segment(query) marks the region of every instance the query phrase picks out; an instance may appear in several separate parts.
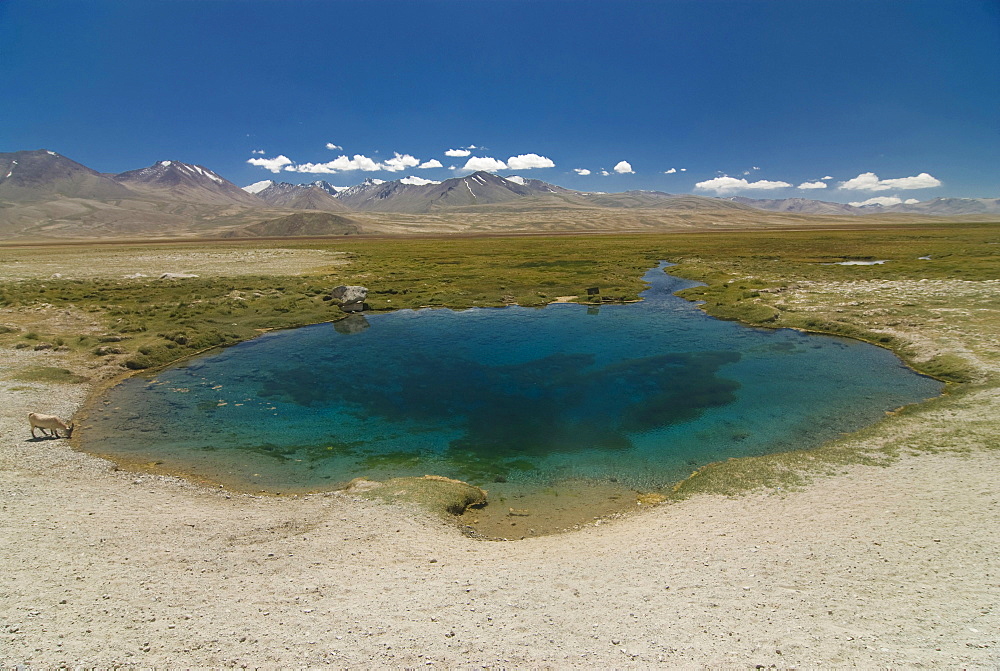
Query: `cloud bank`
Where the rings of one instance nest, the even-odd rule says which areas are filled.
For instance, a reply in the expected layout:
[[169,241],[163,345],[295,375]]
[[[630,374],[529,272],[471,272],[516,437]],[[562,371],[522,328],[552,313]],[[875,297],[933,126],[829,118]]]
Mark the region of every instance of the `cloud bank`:
[[857,177],[841,183],[838,188],[848,190],[857,190],[880,191],[893,189],[906,190],[929,188],[941,186],[941,181],[925,172],[914,176],[890,179],[881,179],[873,172],[860,173]]
[[828,187],[826,183],[822,181],[815,181],[811,182],[804,182],[799,184],[797,188],[801,190],[820,189],[824,189]]
[[461,169],[471,171],[483,171],[494,172],[500,170],[507,169],[507,165],[503,161],[490,157],[471,157]]
[[422,178],[417,176],[409,176],[399,180],[400,183],[410,185],[416,185],[421,186],[431,184],[440,184],[440,181],[431,180]]
[[466,149],[450,149],[445,151],[445,156],[450,157],[466,157],[471,155],[471,151]]
[[771,190],[791,187],[791,184],[783,181],[778,181],[760,180],[753,182],[749,182],[745,179],[726,176],[723,176],[697,183],[694,189],[706,191],[713,191],[718,194],[731,193],[746,190]]
[[507,163],[509,169],[516,170],[524,170],[536,168],[548,168],[555,167],[555,163],[549,158],[533,153],[509,157]]
[[394,158],[386,160],[382,165],[384,170],[391,172],[398,172],[412,167],[416,167],[420,164],[420,160],[408,154],[402,155],[394,151]]
[[279,173],[286,166],[292,165],[293,161],[284,155],[279,155],[278,157],[267,159],[269,158],[252,158],[247,161],[248,164],[264,168],[274,173]]

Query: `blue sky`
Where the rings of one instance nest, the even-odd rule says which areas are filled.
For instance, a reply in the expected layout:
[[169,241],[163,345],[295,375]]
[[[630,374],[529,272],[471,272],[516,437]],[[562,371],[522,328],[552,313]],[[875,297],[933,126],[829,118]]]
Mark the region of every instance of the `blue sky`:
[[[844,202],[881,198],[926,200],[937,196],[1000,197],[1000,3],[993,1],[768,0],[588,1],[556,0],[370,1],[228,0],[100,1],[0,0],[0,151],[48,148],[103,172],[122,172],[168,158],[204,165],[242,186],[262,179],[351,185],[366,178],[443,180],[479,165],[583,190],[653,189],[676,193],[774,198],[799,196]],[[467,156],[447,156],[448,150],[469,151]]]

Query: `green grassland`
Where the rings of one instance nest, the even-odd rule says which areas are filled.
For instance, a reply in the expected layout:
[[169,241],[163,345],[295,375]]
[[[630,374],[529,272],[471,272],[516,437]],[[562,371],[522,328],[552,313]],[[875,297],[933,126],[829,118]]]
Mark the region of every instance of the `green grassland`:
[[[964,397],[956,390],[995,388],[1000,319],[1000,272],[1000,224],[946,223],[853,230],[760,231],[666,234],[408,238],[362,238],[173,244],[171,250],[210,249],[219,255],[269,247],[336,252],[338,261],[324,267],[288,268],[287,274],[256,274],[248,263],[244,274],[169,280],[115,277],[8,279],[0,283],[0,346],[37,348],[41,342],[92,360],[114,360],[126,370],[159,367],[209,348],[234,344],[268,330],[341,319],[344,315],[327,297],[332,286],[356,283],[368,287],[372,312],[424,307],[457,309],[514,304],[541,307],[558,297],[574,296],[583,303],[635,300],[645,286],[640,277],[661,259],[678,264],[670,272],[705,284],[681,293],[714,316],[769,327],[791,327],[849,336],[892,348],[918,370],[954,384],[953,401]],[[741,488],[741,481],[796,482],[804,463],[820,453],[796,455],[745,460],[739,474],[722,475],[727,466],[716,467],[722,492]],[[30,248],[0,248],[0,262],[29,263],[41,254],[63,254],[81,264],[93,262],[101,247],[81,246],[47,251]],[[828,463],[865,461],[878,458],[842,451]],[[682,495],[711,480],[704,471],[682,488]],[[844,260],[887,260],[883,265],[830,265]],[[64,324],[41,318],[52,313],[71,315]],[[165,246],[136,246],[136,253],[154,254]],[[598,287],[601,295],[588,298],[587,287]]]
[[[1000,245],[994,244],[996,225],[968,224],[874,231],[766,232],[657,235],[338,240],[329,242],[257,243],[285,247],[303,246],[345,252],[347,263],[307,275],[207,277],[174,280],[105,278],[79,280],[55,278],[0,282],[0,307],[24,309],[41,305],[85,311],[105,332],[91,335],[29,331],[0,334],[3,343],[15,339],[53,342],[79,350],[124,349],[128,367],[136,369],[162,365],[210,347],[236,343],[266,330],[339,319],[344,315],[324,297],[337,284],[367,285],[372,311],[427,307],[461,308],[505,305],[542,306],[561,296],[580,296],[579,302],[635,300],[644,287],[641,275],[661,258],[680,264],[670,272],[707,284],[683,293],[688,299],[705,301],[704,309],[715,316],[771,326],[793,326],[865,338],[865,325],[845,320],[823,320],[780,312],[761,297],[760,290],[787,287],[803,280],[825,281],[940,278],[974,280],[1000,278]],[[847,259],[891,261],[879,266],[822,265]],[[587,287],[600,287],[600,299],[586,297]],[[870,336],[873,341],[893,344],[883,336]],[[16,256],[20,250],[6,249],[3,256]],[[226,249],[225,243],[214,243],[213,250]]]

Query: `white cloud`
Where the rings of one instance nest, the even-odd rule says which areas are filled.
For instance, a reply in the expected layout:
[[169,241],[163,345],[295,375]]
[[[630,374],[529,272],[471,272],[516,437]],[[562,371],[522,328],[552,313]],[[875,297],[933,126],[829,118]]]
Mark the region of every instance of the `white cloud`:
[[718,194],[728,193],[745,190],[769,190],[792,187],[792,184],[782,181],[777,181],[759,180],[755,182],[750,182],[741,178],[739,179],[727,176],[722,176],[702,182],[696,183],[695,188],[699,190],[714,191]]
[[308,163],[286,167],[285,170],[291,172],[331,174],[336,172],[360,170],[365,171],[379,171],[385,169],[383,165],[363,155],[354,155],[354,157],[341,156],[331,161],[324,163]]
[[524,170],[536,168],[548,168],[555,167],[555,163],[549,158],[533,153],[509,157],[507,163],[509,169],[518,170]]
[[811,182],[804,182],[800,184],[797,188],[801,190],[818,189],[824,189],[828,187],[826,183],[822,181],[815,181]]
[[675,174],[677,171],[677,169],[675,168],[671,168],[664,172],[664,174]]
[[261,149],[256,149],[258,150],[252,150],[251,153],[255,155],[264,155],[265,151]]
[[892,188],[907,190],[939,187],[943,183],[936,178],[927,173],[921,173],[915,176],[900,178],[882,180],[882,183],[888,185]]
[[591,170],[588,169],[576,168],[572,170],[581,176],[591,175]]
[[861,207],[874,205],[885,206],[899,205],[903,201],[899,197],[893,196],[888,197],[884,196],[882,197],[876,197],[870,198],[864,201],[854,202],[848,203],[852,206]]
[[832,180],[833,178],[833,177],[828,175],[821,178],[821,179],[825,181],[828,180]]
[[921,173],[915,176],[889,179],[881,179],[873,172],[860,173],[857,177],[841,183],[839,189],[878,191],[894,189],[901,189],[905,190],[937,187],[941,185],[941,181],[926,173]]
[[491,157],[470,157],[462,169],[470,171],[494,171],[506,169],[508,167],[504,162]]
[[621,174],[636,174],[628,162],[623,160],[616,164],[613,169],[616,173]]
[[442,163],[436,159],[431,159],[416,166],[420,169],[440,168],[444,167]]
[[681,168],[680,171],[682,172],[686,172],[687,170],[687,168]]
[[761,168],[757,166],[753,166],[752,169],[752,170],[757,171],[759,171]]
[[908,205],[912,204],[916,204],[920,202],[918,199],[912,198],[911,199],[907,199],[903,201],[903,204],[907,204]]
[[605,170],[601,170],[600,174],[603,176],[609,176],[611,173],[609,171]]
[[875,173],[869,172],[860,174],[854,178],[841,183],[839,188],[851,190],[887,190],[891,187],[880,185],[881,181]]
[[412,167],[416,167],[420,164],[420,160],[408,154],[402,155],[394,151],[394,158],[386,160],[383,164],[383,169],[392,172],[398,172]]
[[445,156],[452,157],[466,157],[471,155],[471,151],[467,149],[450,149],[445,152]]
[[409,176],[399,180],[401,183],[411,185],[417,185],[419,186],[431,184],[440,184],[440,182],[419,177],[415,176]]
[[327,149],[332,150],[341,150],[344,148],[343,147],[329,142],[325,145]]
[[509,181],[523,186],[526,182],[525,178],[516,175],[512,175],[505,178]]
[[272,159],[261,158],[251,158],[246,162],[255,166],[262,167],[274,173],[279,173],[284,166],[292,165],[293,161],[282,154]]

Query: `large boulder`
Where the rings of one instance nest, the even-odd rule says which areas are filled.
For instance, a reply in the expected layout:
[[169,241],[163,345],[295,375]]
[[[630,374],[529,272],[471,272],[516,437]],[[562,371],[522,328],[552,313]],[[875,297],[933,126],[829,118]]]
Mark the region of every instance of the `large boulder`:
[[331,292],[331,298],[344,312],[356,312],[364,309],[364,302],[367,297],[368,291],[366,287],[360,286],[348,286],[342,285],[334,288]]

